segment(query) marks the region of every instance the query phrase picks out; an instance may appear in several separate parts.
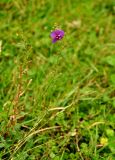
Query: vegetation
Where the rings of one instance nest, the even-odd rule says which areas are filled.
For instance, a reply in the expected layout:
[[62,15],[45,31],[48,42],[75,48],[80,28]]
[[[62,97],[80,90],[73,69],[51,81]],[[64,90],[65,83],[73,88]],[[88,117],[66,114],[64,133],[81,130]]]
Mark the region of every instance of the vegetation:
[[[114,17],[115,13],[115,6],[112,0],[51,0],[0,0],[0,28],[1,32],[0,37],[0,159],[3,160],[87,160],[113,160],[115,155],[115,137],[114,133],[115,125],[115,53],[114,29],[115,21]],[[50,35],[51,31],[59,28],[65,31],[65,35],[63,39],[53,44]]]

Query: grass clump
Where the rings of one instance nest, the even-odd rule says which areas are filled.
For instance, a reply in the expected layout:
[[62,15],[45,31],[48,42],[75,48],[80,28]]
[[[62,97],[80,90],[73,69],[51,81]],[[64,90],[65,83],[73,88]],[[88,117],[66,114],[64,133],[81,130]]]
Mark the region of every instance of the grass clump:
[[[13,160],[17,159],[22,160],[28,159],[29,160],[87,160],[113,160],[115,155],[114,129],[115,115],[114,116],[115,106],[115,58],[114,53],[115,47],[113,35],[114,35],[114,21],[115,7],[112,0],[83,1],[77,0],[62,0],[57,2],[56,0],[40,0],[42,1],[32,0],[28,1],[24,0],[1,0],[0,5],[0,28],[1,32],[0,39],[0,159],[6,160],[10,159]],[[65,31],[65,35],[62,40],[53,44],[49,36],[52,30],[59,25]]]

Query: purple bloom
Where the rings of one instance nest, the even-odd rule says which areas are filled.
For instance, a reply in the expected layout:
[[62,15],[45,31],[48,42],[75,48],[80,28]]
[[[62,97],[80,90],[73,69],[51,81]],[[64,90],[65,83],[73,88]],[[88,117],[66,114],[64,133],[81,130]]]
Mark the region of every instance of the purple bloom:
[[64,31],[62,30],[56,30],[52,32],[50,36],[51,36],[52,40],[52,43],[54,43],[59,40],[61,40],[64,36]]

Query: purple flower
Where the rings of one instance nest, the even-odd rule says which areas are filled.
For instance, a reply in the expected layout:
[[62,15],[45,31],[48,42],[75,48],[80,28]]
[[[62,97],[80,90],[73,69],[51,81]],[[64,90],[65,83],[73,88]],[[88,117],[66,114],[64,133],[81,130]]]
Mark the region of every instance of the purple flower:
[[55,30],[50,34],[52,35],[50,35],[52,39],[52,43],[54,43],[59,40],[61,40],[64,36],[64,31],[62,30]]

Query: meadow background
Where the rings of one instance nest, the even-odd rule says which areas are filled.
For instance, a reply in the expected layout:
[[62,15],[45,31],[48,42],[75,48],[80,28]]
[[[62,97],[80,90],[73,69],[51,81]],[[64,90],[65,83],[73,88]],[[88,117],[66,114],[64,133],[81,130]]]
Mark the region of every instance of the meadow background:
[[[115,152],[115,137],[114,133],[115,125],[115,38],[115,5],[114,0],[0,0],[0,160],[88,160],[114,160]],[[65,35],[62,40],[52,45],[50,35],[51,31],[55,29],[55,27],[59,27],[65,31]]]

